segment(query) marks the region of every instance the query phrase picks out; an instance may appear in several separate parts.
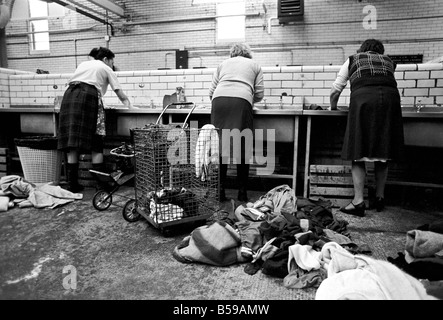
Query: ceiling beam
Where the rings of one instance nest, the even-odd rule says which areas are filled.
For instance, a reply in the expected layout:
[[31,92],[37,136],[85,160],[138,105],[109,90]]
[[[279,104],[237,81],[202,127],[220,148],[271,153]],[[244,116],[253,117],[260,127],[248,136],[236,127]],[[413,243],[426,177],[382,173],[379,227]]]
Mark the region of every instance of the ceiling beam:
[[[114,35],[114,29],[113,25],[109,22],[90,13],[71,5],[61,0],[51,0],[51,1],[56,3],[69,9],[73,10],[78,13],[95,20],[107,25],[110,26],[111,30],[111,35]],[[47,0],[43,0],[45,1]]]
[[125,16],[124,8],[122,7],[110,0],[88,0],[88,2],[90,2],[104,9],[112,12],[122,17],[126,17]]

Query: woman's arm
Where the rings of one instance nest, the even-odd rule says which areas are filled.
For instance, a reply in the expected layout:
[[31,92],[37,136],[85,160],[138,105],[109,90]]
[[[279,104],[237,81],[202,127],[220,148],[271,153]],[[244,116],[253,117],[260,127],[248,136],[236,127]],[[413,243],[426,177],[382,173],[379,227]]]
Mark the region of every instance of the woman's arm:
[[348,67],[349,69],[349,59],[347,59],[340,69],[337,75],[337,77],[332,86],[330,94],[330,109],[333,110],[337,110],[337,104],[342,91],[346,87],[349,76]]
[[254,103],[259,102],[263,99],[264,95],[264,88],[263,73],[261,68],[260,67],[255,80],[255,84],[253,100]]
[[332,89],[331,87],[330,98],[330,110],[337,110],[337,105],[339,98],[341,94],[341,91],[338,90],[333,87]]
[[219,65],[214,73],[213,72],[212,81],[209,90],[209,95],[211,102],[215,90],[219,82],[219,73],[221,66],[222,65]]
[[131,103],[127,96],[126,95],[123,91],[122,89],[117,89],[114,91],[118,97],[125,107],[126,107],[130,109],[138,109],[138,107],[134,107]]

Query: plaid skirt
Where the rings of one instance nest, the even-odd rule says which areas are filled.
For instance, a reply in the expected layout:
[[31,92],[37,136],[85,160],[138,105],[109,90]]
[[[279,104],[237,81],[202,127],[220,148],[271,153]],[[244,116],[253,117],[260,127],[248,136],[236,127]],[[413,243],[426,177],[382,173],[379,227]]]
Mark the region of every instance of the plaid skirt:
[[92,151],[103,152],[103,137],[96,134],[97,121],[99,102],[99,97],[97,89],[93,86],[82,82],[75,83],[71,83],[65,92],[61,104],[59,117],[58,138],[58,149],[64,151],[71,149],[77,149],[79,152],[88,153]]

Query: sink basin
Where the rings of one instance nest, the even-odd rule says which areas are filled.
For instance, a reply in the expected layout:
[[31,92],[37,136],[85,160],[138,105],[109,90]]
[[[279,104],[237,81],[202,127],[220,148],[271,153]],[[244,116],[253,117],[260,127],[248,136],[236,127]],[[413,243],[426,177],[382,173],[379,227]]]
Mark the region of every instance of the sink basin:
[[302,110],[301,106],[294,104],[283,104],[281,107],[279,103],[267,103],[265,107],[265,105],[260,103],[261,104],[254,104],[254,109],[259,110]]
[[[421,109],[419,113],[442,113],[443,111],[443,107],[436,106],[432,105],[433,106],[426,106]],[[413,106],[405,106],[407,107],[402,107],[402,113],[417,113],[417,109]]]
[[408,106],[402,107],[403,118],[404,136],[405,144],[407,145],[427,147],[434,147],[443,148],[443,107],[433,105],[429,105],[424,107],[417,113],[415,106]]

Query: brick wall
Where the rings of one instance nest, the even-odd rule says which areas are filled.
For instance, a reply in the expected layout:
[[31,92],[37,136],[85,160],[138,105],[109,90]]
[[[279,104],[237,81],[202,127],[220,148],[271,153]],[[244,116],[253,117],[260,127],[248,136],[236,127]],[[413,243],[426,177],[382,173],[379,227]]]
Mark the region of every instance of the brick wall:
[[[364,39],[377,38],[384,42],[387,54],[423,54],[425,62],[443,55],[443,37],[441,31],[441,23],[443,16],[443,0],[366,1],[344,0],[305,0],[305,11],[302,21],[291,24],[280,25],[277,17],[277,0],[264,0],[266,14],[261,0],[246,0],[246,40],[254,50],[254,58],[264,67],[296,65],[338,65],[344,62],[347,56],[354,53]],[[99,22],[75,13],[76,22],[67,25],[63,17],[50,18],[50,30],[59,32],[51,33],[51,54],[35,56],[30,55],[25,20],[12,20],[6,28],[9,68],[36,72],[36,67],[56,74],[73,72],[80,62],[84,61],[91,48],[97,46],[107,46],[116,53],[116,65],[123,71],[152,70],[160,68],[175,69],[175,52],[179,49],[189,50],[188,68],[201,67],[213,68],[227,57],[229,45],[225,43],[216,43],[216,20],[212,18],[216,15],[215,4],[193,5],[191,0],[149,0],[115,1],[125,5],[129,19],[120,19],[115,16],[111,17],[115,32],[110,41],[104,41],[109,29]],[[363,25],[368,5],[377,10],[376,28],[368,29]],[[82,4],[84,0],[75,1]]]
[[[164,95],[174,94],[176,86],[184,87],[187,100],[200,105],[209,105],[208,89],[211,83],[214,68],[200,69],[166,70],[126,71],[116,72],[126,94],[133,104],[146,108],[153,104],[158,106],[162,105]],[[310,66],[264,67],[265,102],[270,105],[280,103],[280,96],[285,92],[288,96],[284,102],[288,104],[293,104],[293,108],[301,108],[302,104],[317,104],[325,106],[329,105],[329,96],[331,85],[340,69],[340,65]],[[9,99],[12,106],[37,106],[42,105],[53,106],[55,96],[63,96],[70,74],[30,74],[7,69],[0,69],[1,93]],[[420,99],[425,105],[443,105],[443,63],[436,64],[410,64],[398,65],[395,73],[403,105],[413,105]],[[103,101],[108,105],[122,106],[120,102],[113,91],[109,89]],[[349,85],[344,90],[339,101],[339,105],[348,105],[350,92]]]

